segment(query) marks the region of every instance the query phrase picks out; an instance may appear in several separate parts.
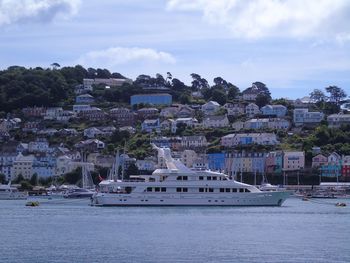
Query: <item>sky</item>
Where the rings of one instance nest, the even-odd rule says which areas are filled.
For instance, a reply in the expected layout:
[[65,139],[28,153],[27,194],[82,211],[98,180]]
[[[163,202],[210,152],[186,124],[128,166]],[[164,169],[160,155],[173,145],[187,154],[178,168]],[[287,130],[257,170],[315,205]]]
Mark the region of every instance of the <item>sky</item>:
[[168,71],[188,85],[191,81],[190,73],[197,73],[212,83],[213,78],[220,76],[244,90],[256,81],[264,82],[270,90],[274,98],[298,98],[309,95],[312,90],[334,85],[341,87],[350,95],[350,0],[157,0],[0,0],[0,70],[15,65],[30,67],[48,67],[55,62],[63,66],[73,66],[78,64],[88,67],[106,68],[113,72],[117,72],[134,79],[141,74],[155,75],[157,72],[165,76]]

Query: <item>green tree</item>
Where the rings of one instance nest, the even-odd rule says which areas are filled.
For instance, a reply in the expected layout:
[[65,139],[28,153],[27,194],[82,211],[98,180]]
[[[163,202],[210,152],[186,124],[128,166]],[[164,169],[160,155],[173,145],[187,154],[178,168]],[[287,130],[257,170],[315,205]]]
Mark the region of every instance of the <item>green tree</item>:
[[326,100],[326,96],[322,90],[318,89],[314,89],[310,94],[310,98],[316,102],[316,103],[325,101]]
[[329,98],[331,102],[333,102],[337,105],[339,105],[340,101],[345,98],[346,98],[347,95],[343,89],[339,87],[335,86],[328,86],[330,87],[326,87],[326,92],[330,94]]
[[82,175],[82,169],[83,168],[79,167],[73,171],[68,173],[64,175],[65,181],[69,183],[70,184],[77,184],[80,179],[81,181]]
[[259,93],[256,98],[255,103],[260,108],[266,105],[270,102],[270,97],[267,95],[263,93]]
[[4,174],[0,174],[0,183],[3,184],[6,182],[6,176]]
[[31,178],[29,182],[32,186],[36,186],[38,181],[38,175],[35,173],[34,173]]

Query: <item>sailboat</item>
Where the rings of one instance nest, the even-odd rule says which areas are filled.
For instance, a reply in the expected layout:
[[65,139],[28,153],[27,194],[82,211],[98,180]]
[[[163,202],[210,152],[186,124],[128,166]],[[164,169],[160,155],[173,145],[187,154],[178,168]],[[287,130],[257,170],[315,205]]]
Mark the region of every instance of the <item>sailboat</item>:
[[87,163],[83,161],[82,166],[82,187],[75,187],[70,189],[64,194],[64,198],[91,198],[95,192],[95,186],[92,179],[90,172],[87,167]]

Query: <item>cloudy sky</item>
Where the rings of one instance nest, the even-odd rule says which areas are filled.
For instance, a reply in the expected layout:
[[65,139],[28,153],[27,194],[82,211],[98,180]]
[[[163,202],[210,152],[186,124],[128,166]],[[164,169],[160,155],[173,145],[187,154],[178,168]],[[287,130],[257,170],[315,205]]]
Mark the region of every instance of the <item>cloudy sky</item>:
[[13,65],[49,67],[55,61],[63,66],[80,64],[86,67],[101,67],[134,78],[140,74],[151,74],[171,72],[173,76],[190,83],[190,74],[196,72],[211,82],[214,77],[219,76],[235,84],[242,89],[249,87],[253,81],[261,81],[267,84],[275,98],[284,97],[296,98],[307,95],[314,89],[334,85],[341,86],[350,96],[350,0],[158,0],[20,0],[0,0],[0,69]]

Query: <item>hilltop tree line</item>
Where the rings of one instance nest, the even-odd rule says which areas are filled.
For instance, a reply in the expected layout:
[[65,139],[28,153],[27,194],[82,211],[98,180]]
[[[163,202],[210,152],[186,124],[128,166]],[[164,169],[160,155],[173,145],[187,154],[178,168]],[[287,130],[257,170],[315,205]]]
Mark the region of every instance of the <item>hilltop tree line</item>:
[[[126,78],[118,72],[111,73],[108,69],[85,68],[79,65],[72,67],[62,67],[57,63],[53,63],[51,68],[27,68],[19,66],[12,66],[4,70],[0,71],[0,111],[5,112],[10,112],[17,109],[29,106],[61,106],[70,105],[74,103],[75,96],[74,89],[77,85],[82,84],[84,78]],[[190,74],[192,79],[191,85],[187,85],[179,79],[175,77],[168,71],[165,76],[158,73],[153,77],[148,75],[142,74],[137,77],[132,84],[125,84],[121,87],[111,87],[107,90],[104,85],[99,85],[94,87],[92,94],[99,102],[115,102],[129,104],[130,95],[149,92],[154,88],[156,88],[172,94],[174,101],[186,104],[193,101],[192,92],[201,92],[204,101],[214,100],[223,105],[224,103],[236,100],[240,94],[240,89],[235,85],[225,80],[221,77],[217,77],[213,79],[213,85],[210,85],[207,80],[198,74],[194,73]],[[327,96],[320,90],[314,90],[310,95],[321,107],[329,107],[328,102],[338,105],[342,99],[346,97],[345,93],[341,88],[334,86],[330,86],[325,89],[331,95]],[[254,82],[249,89],[256,89],[259,94],[256,100],[256,104],[261,107],[271,102],[271,94],[267,86],[261,82]]]

